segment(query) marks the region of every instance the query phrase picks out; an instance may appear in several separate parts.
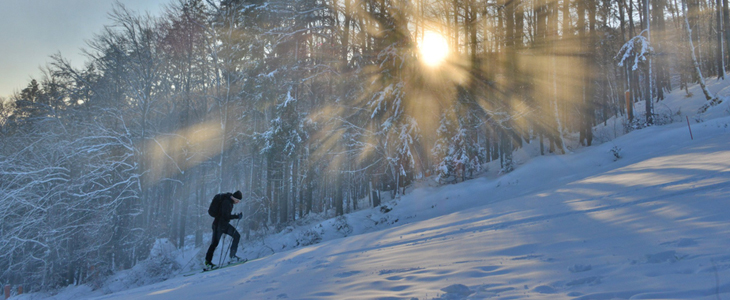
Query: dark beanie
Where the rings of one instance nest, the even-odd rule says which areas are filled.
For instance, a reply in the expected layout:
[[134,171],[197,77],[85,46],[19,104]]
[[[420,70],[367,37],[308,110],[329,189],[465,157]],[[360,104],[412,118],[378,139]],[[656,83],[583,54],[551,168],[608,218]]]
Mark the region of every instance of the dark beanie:
[[242,200],[242,195],[241,191],[237,191],[235,192],[234,192],[232,196],[235,198],[240,200],[241,198]]

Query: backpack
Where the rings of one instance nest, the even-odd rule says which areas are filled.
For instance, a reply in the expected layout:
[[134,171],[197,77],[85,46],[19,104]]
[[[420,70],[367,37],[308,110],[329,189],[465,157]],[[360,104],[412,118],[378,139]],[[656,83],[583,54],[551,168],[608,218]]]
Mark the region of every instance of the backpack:
[[218,194],[214,196],[213,200],[212,200],[208,210],[208,214],[212,217],[217,218],[221,213],[221,206],[223,198],[221,194]]

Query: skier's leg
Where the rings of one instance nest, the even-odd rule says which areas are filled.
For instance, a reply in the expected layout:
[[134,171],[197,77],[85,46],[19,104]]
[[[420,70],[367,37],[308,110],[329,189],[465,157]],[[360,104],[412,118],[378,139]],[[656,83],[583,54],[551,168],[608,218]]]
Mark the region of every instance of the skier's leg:
[[226,234],[230,235],[233,239],[232,244],[230,250],[230,257],[235,257],[237,252],[238,245],[241,237],[238,231],[233,226],[229,224],[226,230]]
[[211,244],[206,254],[205,260],[209,263],[212,262],[214,252],[219,243],[222,233],[214,224],[213,229],[213,234]]

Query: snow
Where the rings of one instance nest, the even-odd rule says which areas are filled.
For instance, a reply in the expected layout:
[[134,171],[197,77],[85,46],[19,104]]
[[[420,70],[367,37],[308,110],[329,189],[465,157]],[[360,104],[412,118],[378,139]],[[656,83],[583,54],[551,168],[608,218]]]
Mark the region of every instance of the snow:
[[[144,272],[127,270],[105,281],[100,288],[81,286],[66,288],[54,295],[37,293],[17,296],[11,299],[202,299],[527,299],[729,299],[730,295],[730,216],[727,212],[730,195],[730,106],[727,100],[698,117],[697,110],[704,103],[700,89],[692,87],[693,97],[684,97],[684,91],[675,91],[656,106],[658,114],[664,107],[669,124],[649,127],[622,135],[622,120],[613,119],[596,127],[597,146],[581,148],[569,140],[571,152],[565,155],[536,156],[536,142],[528,145],[514,156],[519,165],[512,173],[500,174],[498,162],[487,165],[488,170],[479,178],[452,185],[438,186],[431,177],[421,180],[404,197],[386,202],[383,207],[365,209],[335,219],[313,216],[277,234],[245,243],[238,256],[261,259],[216,271],[182,276],[200,267],[198,261],[206,249],[186,249],[184,259],[177,258],[177,267],[168,259],[173,251],[162,241],[155,247],[156,255],[147,264],[159,265],[162,260],[173,266],[167,280],[151,284]],[[708,88],[725,100],[730,94],[728,82],[709,80]],[[694,140],[690,139],[686,118],[690,120]],[[638,116],[644,103],[635,104]],[[620,159],[610,150],[620,149]]]
[[[649,52],[653,50],[647,38],[642,35],[646,32],[649,36],[648,30],[643,30],[639,35],[632,38],[623,45],[616,57],[622,56],[619,60],[618,66],[624,66],[624,63],[632,56],[634,56],[634,60],[631,69],[635,71],[639,66],[639,62],[647,61],[646,56]],[[636,53],[634,48],[636,44],[640,45],[640,49]]]

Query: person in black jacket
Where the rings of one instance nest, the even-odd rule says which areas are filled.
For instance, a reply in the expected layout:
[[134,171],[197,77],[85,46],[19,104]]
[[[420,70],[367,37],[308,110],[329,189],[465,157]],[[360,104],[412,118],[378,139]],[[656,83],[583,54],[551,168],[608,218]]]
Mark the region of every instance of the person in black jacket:
[[238,204],[242,198],[242,194],[239,190],[235,192],[216,195],[223,197],[220,208],[220,214],[214,220],[212,226],[213,232],[212,241],[205,258],[205,264],[207,268],[212,268],[216,266],[211,262],[216,248],[218,245],[222,234],[227,234],[231,236],[233,240],[230,250],[230,255],[231,261],[240,261],[241,259],[236,256],[240,235],[236,228],[229,224],[230,219],[242,219],[242,213],[232,214],[233,205]]

